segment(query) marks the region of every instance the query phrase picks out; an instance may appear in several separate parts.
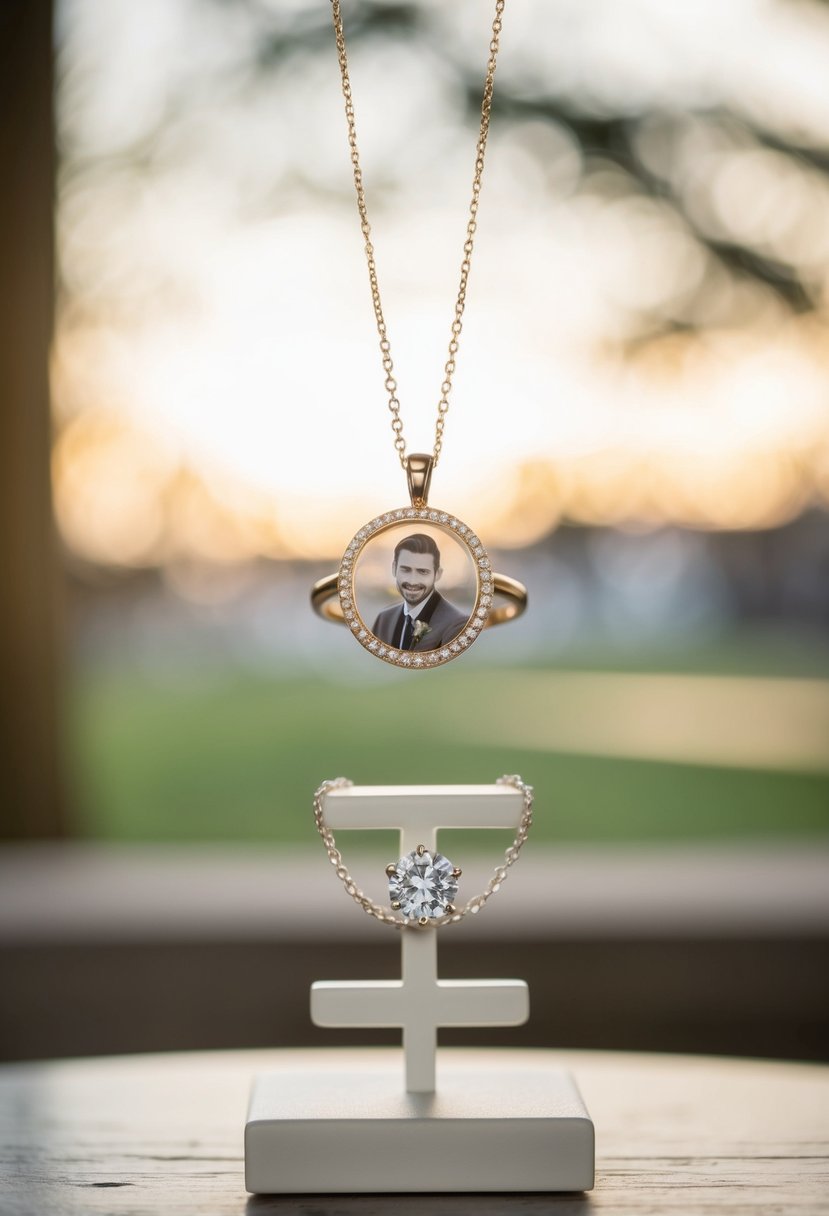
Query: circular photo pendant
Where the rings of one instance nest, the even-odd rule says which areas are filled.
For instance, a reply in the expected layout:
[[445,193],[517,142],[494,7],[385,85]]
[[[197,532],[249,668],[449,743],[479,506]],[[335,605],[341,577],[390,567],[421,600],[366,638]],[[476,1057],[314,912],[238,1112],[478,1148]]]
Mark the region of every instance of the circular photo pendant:
[[361,645],[383,661],[402,668],[423,669],[451,661],[471,646],[487,623],[493,600],[492,570],[488,554],[476,534],[459,518],[439,509],[406,507],[381,515],[360,529],[350,542],[341,561],[338,578],[339,600],[346,622]]

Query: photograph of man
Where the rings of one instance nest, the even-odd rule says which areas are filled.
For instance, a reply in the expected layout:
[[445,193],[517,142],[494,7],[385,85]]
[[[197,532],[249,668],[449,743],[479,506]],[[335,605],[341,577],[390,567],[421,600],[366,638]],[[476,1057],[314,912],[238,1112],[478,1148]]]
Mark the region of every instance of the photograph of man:
[[464,628],[469,616],[445,599],[435,587],[442,574],[439,548],[431,535],[415,534],[402,539],[394,549],[392,572],[403,602],[380,612],[371,631],[386,644],[405,650],[434,650],[452,641]]

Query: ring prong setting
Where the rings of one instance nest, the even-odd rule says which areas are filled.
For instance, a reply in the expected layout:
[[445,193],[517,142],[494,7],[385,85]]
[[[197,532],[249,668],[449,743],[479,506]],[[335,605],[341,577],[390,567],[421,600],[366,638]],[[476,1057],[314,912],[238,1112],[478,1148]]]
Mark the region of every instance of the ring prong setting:
[[389,898],[392,909],[401,912],[406,924],[413,927],[444,924],[448,915],[456,915],[453,901],[457,898],[458,882],[456,875],[460,870],[446,857],[424,844],[419,844],[413,851],[385,867],[388,878]]

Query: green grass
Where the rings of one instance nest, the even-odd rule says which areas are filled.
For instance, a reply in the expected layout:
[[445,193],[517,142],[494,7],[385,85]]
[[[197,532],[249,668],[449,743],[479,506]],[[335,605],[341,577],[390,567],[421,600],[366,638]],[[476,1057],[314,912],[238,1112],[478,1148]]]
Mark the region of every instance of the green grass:
[[[549,841],[623,841],[805,836],[829,833],[829,774],[758,771],[526,751],[497,743],[497,719],[511,708],[499,703],[500,670],[476,668],[472,682],[454,666],[423,676],[392,672],[389,681],[368,685],[325,683],[321,679],[257,675],[230,668],[182,672],[165,679],[136,670],[88,669],[76,676],[68,718],[80,835],[121,840],[246,840],[311,841],[310,795],[323,778],[345,774],[359,784],[487,782],[505,772],[520,772],[537,790],[536,838]],[[728,663],[692,664],[687,660],[673,669],[729,671]],[[791,661],[765,665],[766,674],[802,674]],[[454,739],[450,723],[460,714],[465,716],[464,743]],[[764,665],[740,660],[735,669],[744,672]],[[660,663],[642,664],[628,670],[659,670]],[[440,730],[433,725],[434,705],[440,704]]]

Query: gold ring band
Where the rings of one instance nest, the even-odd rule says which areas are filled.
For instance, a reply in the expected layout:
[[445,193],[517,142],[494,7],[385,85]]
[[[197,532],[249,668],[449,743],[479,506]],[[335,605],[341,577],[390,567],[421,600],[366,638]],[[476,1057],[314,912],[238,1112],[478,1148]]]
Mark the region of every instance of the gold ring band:
[[[495,595],[501,595],[505,601],[494,606],[488,616],[485,628],[515,620],[525,611],[527,604],[527,590],[521,582],[508,576],[493,573],[492,578]],[[338,594],[338,571],[315,582],[310,595],[313,610],[322,618],[337,624],[346,624]]]

